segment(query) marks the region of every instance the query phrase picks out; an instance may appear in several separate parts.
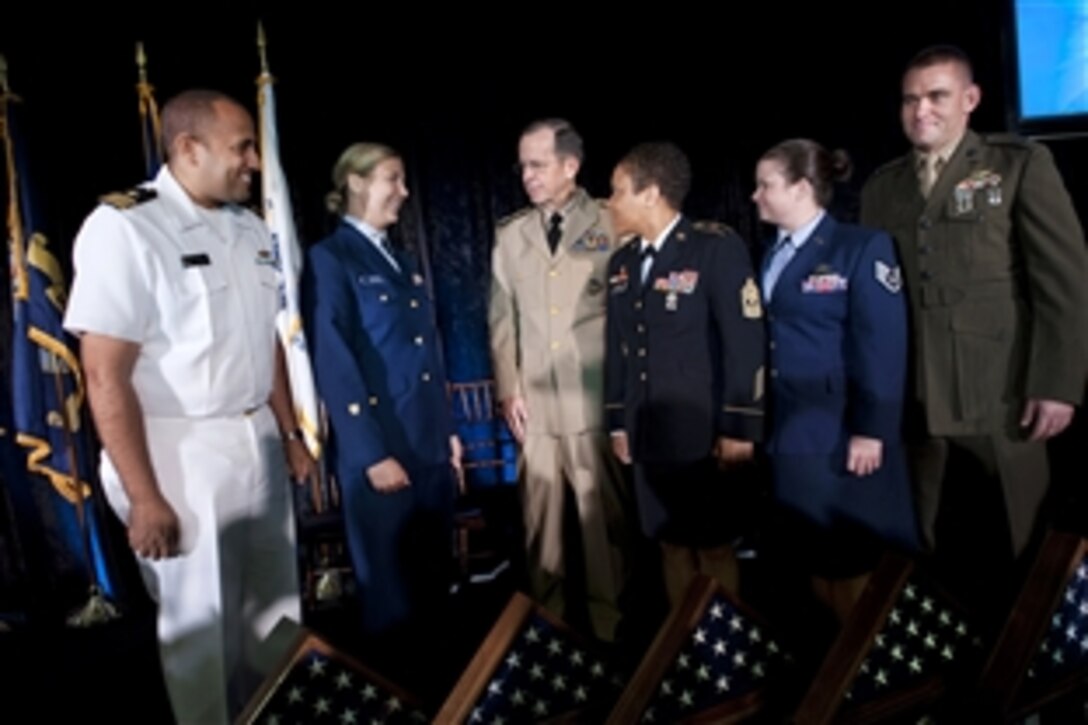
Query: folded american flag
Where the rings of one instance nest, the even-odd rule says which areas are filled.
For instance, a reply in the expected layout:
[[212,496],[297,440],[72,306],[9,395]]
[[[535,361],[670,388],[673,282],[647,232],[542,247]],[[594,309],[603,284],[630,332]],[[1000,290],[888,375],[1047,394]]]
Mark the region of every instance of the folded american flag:
[[898,714],[922,712],[937,703],[949,688],[949,683],[973,671],[979,660],[981,642],[964,615],[962,608],[942,592],[908,559],[891,553],[882,560],[817,672],[792,721],[800,725],[833,722],[870,722]]
[[1046,536],[1026,581],[989,658],[980,685],[983,705],[993,710],[994,717],[1008,720],[1021,718],[1041,707],[1088,685],[1088,540],[1076,534],[1052,531]]
[[294,725],[298,723],[328,723],[332,725],[395,725],[403,723],[424,723],[430,720],[415,698],[349,656],[340,653],[318,636],[302,630],[281,665],[266,680],[237,722],[249,725]]
[[674,723],[691,719],[723,721],[753,714],[762,707],[767,690],[780,680],[792,661],[770,629],[757,614],[729,595],[714,580],[699,576],[692,583],[683,601],[670,615],[609,718],[609,723]]
[[607,711],[622,686],[615,669],[591,641],[575,632],[523,595],[515,594],[483,643],[437,716],[436,723],[482,723],[488,725],[541,722],[560,718],[591,717],[589,713]]

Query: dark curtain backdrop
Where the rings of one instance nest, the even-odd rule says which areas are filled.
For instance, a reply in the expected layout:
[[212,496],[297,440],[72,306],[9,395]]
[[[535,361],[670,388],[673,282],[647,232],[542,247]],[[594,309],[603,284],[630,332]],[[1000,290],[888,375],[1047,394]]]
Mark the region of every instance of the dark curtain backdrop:
[[[489,258],[494,222],[526,203],[514,167],[518,134],[529,121],[542,116],[565,116],[584,133],[588,154],[581,181],[595,195],[607,195],[611,166],[633,143],[671,138],[692,157],[695,179],[686,212],[729,223],[754,245],[764,236],[749,200],[754,162],[767,147],[789,136],[808,136],[851,153],[857,170],[836,201],[835,213],[851,219],[861,182],[876,166],[907,149],[898,122],[898,83],[903,64],[918,48],[934,42],[956,42],[972,55],[985,97],[973,123],[978,130],[1004,130],[1007,116],[1008,5],[1002,0],[925,1],[910,3],[824,4],[724,4],[689,10],[665,4],[604,10],[565,6],[482,11],[482,7],[311,3],[175,3],[80,10],[7,12],[0,27],[0,50],[7,58],[12,88],[22,96],[48,213],[57,225],[52,238],[67,246],[100,194],[139,182],[142,166],[135,86],[134,43],[143,40],[159,102],[188,87],[217,87],[255,108],[256,21],[263,19],[276,87],[282,155],[305,245],[318,240],[331,226],[322,206],[333,161],[347,144],[361,140],[384,141],[405,154],[412,197],[400,232],[408,243],[427,251],[451,380],[470,381],[489,377],[486,319]],[[1087,137],[1051,144],[1084,217],[1088,216]]]

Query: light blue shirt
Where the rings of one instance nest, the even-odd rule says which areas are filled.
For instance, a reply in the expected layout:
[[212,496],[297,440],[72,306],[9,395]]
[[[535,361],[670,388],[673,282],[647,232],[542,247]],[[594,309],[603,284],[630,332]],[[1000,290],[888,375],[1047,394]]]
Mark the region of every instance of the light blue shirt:
[[397,272],[401,271],[398,263],[394,257],[386,249],[390,248],[387,235],[384,231],[376,229],[371,225],[364,221],[349,215],[344,215],[343,219],[357,229],[375,247]]
[[765,267],[763,278],[763,294],[765,302],[769,302],[772,297],[774,288],[782,272],[799,250],[808,240],[825,215],[825,211],[821,210],[815,217],[791,233],[779,227],[776,242],[769,254],[769,260]]

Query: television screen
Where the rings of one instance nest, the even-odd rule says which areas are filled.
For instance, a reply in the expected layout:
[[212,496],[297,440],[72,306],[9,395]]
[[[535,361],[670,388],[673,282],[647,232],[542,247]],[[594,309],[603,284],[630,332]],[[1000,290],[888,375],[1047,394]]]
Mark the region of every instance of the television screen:
[[1015,0],[1014,11],[1018,97],[1018,120],[1025,123],[1046,119],[1070,119],[1081,115],[1088,121],[1088,0]]

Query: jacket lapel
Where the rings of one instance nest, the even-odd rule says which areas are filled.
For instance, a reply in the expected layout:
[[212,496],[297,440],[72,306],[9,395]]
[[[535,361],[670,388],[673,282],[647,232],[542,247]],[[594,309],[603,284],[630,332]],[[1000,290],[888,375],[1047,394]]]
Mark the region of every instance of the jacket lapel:
[[931,218],[935,218],[952,199],[956,185],[974,172],[979,162],[979,137],[972,131],[968,130],[960,144],[951,157],[933,187],[925,203],[925,214]]
[[346,252],[368,271],[379,274],[392,282],[403,286],[408,284],[406,275],[410,272],[404,264],[402,256],[395,253],[395,257],[403,272],[398,272],[375,246],[373,242],[364,235],[350,223],[342,221],[337,231],[337,236]]
[[800,283],[804,275],[811,271],[814,263],[824,252],[834,232],[836,224],[834,220],[830,215],[825,213],[824,217],[801,247],[783,269],[774,285],[774,289],[769,306],[773,308],[781,298],[781,293],[788,295],[791,291],[800,290]]

